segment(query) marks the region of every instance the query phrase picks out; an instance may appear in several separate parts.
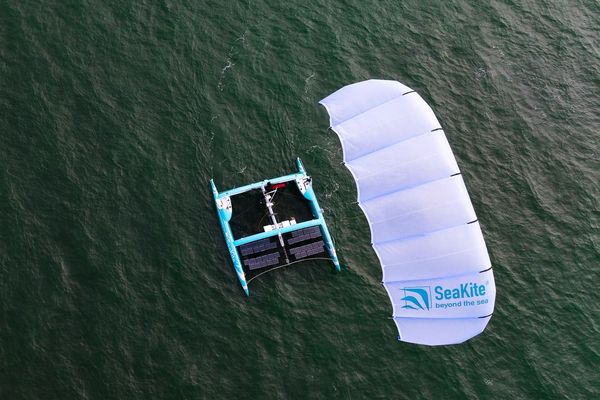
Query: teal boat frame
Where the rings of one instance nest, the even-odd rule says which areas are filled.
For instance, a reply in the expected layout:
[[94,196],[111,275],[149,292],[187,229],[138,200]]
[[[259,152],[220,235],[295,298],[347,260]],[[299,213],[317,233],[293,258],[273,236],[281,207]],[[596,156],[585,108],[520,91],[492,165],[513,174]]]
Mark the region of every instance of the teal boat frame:
[[[219,220],[228,250],[239,281],[245,294],[249,296],[248,284],[244,271],[238,247],[259,240],[276,236],[298,230],[319,225],[325,248],[334,264],[336,271],[340,271],[340,265],[333,242],[312,186],[312,180],[307,174],[300,159],[296,159],[298,172],[284,176],[265,180],[229,190],[219,193],[212,178],[210,181]],[[310,206],[314,219],[287,226],[276,227],[271,230],[240,238],[234,239],[230,223],[233,212],[231,202],[231,196],[257,189],[265,190],[266,186],[289,182],[295,182],[305,199],[309,201]]]

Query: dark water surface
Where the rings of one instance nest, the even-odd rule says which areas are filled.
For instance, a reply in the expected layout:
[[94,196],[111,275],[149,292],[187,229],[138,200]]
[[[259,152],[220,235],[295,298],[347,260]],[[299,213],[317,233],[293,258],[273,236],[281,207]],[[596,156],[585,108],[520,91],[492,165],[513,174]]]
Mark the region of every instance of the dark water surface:
[[[272,398],[299,399],[435,399],[591,399],[600,397],[600,17],[598,1],[382,2],[344,1],[217,1],[101,2],[2,0],[0,8],[0,399],[163,399]],[[341,163],[341,147],[317,101],[343,85],[370,78],[397,79],[420,93],[436,112],[458,159],[487,240],[498,287],[496,312],[484,334],[462,345],[432,348],[398,343],[377,259],[369,244],[368,227],[355,201],[355,183]],[[212,176],[221,189],[291,172],[299,155],[312,176],[345,269],[336,275],[328,262],[306,263],[266,275],[251,284],[251,298],[243,297],[218,226],[208,182]]]

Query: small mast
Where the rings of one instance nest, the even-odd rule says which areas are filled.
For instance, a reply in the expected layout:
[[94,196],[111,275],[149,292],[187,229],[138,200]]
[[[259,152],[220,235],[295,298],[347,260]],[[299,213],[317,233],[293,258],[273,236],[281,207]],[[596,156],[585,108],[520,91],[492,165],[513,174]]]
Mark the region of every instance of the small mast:
[[[273,204],[271,200],[278,189],[274,189],[273,191],[269,192],[266,191],[265,186],[262,186],[261,189],[265,199],[265,204],[268,210],[271,221],[274,227],[278,227],[278,222],[276,218],[275,214],[273,210]],[[284,253],[285,261],[286,259],[286,265],[290,263],[287,252],[285,248],[285,243],[283,237],[279,231],[277,235],[279,240],[279,241]]]

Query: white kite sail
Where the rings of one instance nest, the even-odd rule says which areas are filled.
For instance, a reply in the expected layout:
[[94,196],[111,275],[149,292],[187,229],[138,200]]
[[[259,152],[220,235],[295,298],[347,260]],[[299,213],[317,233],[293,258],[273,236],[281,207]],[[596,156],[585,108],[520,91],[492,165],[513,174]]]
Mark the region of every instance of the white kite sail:
[[384,284],[393,305],[393,318],[399,331],[400,340],[417,344],[439,345],[460,343],[482,332],[490,319],[494,308],[495,286],[491,264],[479,224],[457,164],[440,124],[429,106],[415,91],[397,81],[369,80],[344,87],[319,102],[329,112],[331,128],[338,134],[342,144],[344,161],[357,183],[359,204],[366,216],[370,226],[372,243],[381,263]]

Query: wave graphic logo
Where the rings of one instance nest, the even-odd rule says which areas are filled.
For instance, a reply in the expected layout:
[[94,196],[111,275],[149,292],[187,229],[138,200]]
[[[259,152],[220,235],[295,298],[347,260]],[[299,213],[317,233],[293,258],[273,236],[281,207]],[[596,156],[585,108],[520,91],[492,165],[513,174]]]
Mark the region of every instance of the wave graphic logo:
[[403,308],[417,310],[429,310],[431,302],[431,290],[429,286],[421,286],[419,287],[407,287],[400,289],[405,296],[400,299],[406,303],[401,307]]

